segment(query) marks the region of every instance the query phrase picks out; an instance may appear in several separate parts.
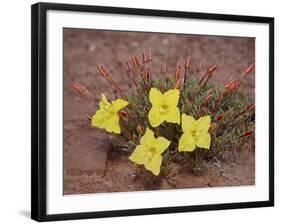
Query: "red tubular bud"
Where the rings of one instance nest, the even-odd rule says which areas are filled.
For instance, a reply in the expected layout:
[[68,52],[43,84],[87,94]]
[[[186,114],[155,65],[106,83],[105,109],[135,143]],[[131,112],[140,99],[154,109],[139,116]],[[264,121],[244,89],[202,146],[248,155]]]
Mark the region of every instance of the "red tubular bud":
[[185,61],[184,68],[185,68],[184,71],[184,83],[185,85],[187,80],[187,76],[190,60],[190,56],[188,56]]
[[152,60],[152,55],[151,50],[149,47],[146,52],[147,60],[149,62],[153,61]]
[[205,98],[205,103],[208,103],[211,99],[213,95],[212,94],[208,94]]
[[144,77],[146,81],[150,81],[151,79],[151,73],[149,69],[146,69],[145,74],[144,72]]
[[248,75],[249,74],[253,71],[254,67],[254,64],[252,64],[246,68],[243,73],[244,75]]
[[216,120],[217,122],[223,120],[224,116],[224,114],[222,114],[218,116]]
[[145,129],[142,125],[138,125],[137,128],[137,132],[140,134],[144,134],[145,133]]
[[142,57],[143,64],[145,64],[147,61],[147,56],[145,52],[143,52]]
[[184,69],[188,69],[189,68],[190,60],[190,56],[188,56],[185,61],[184,67],[186,68]]
[[217,65],[215,65],[211,66],[210,68],[208,68],[207,72],[210,74],[214,72],[217,68]]
[[174,89],[180,89],[182,86],[183,80],[182,79],[178,79],[174,87]]
[[178,81],[181,75],[181,71],[180,68],[177,68],[175,73],[175,77],[176,83]]
[[234,90],[240,86],[240,81],[239,80],[235,81],[232,80],[226,84],[224,85],[226,86],[224,86],[227,91],[231,91]]
[[248,137],[254,133],[254,130],[250,130],[250,131],[243,132],[245,133],[238,137],[240,138],[244,137]]
[[255,104],[250,104],[248,105],[246,110],[249,111],[253,110],[255,108]]
[[212,123],[209,130],[212,132],[217,128],[217,124],[216,123]]
[[122,110],[120,111],[119,112],[119,116],[120,118],[124,118],[127,117],[127,112]]
[[88,89],[84,86],[77,82],[74,82],[74,80],[71,84],[71,86],[78,94],[83,95],[91,96],[92,95]]
[[161,63],[160,72],[163,76],[167,71],[166,64],[165,63]]
[[101,75],[105,77],[108,76],[109,76],[109,74],[107,70],[104,66],[100,64],[99,66],[98,64],[98,68]]
[[140,67],[140,63],[138,57],[136,56],[132,56],[132,62],[135,68],[139,68]]

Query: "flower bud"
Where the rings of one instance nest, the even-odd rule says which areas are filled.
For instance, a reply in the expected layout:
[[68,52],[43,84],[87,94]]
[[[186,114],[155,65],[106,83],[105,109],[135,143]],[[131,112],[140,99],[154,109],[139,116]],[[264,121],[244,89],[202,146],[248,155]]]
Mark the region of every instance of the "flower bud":
[[246,68],[243,72],[241,76],[241,77],[245,77],[244,76],[249,74],[253,71],[254,67],[254,64],[252,64]]
[[246,109],[248,111],[250,111],[254,109],[255,108],[255,104],[249,104]]
[[222,114],[218,116],[216,120],[217,122],[223,120],[224,116],[224,114]]
[[184,67],[186,68],[184,69],[188,69],[189,68],[190,60],[190,56],[188,56],[185,61]]
[[152,55],[151,50],[149,47],[146,52],[147,60],[149,62],[153,61],[152,60]]
[[217,65],[214,65],[210,67],[207,71],[209,74],[214,72],[217,68]]
[[250,130],[250,131],[243,132],[245,133],[238,138],[247,137],[248,137],[254,133],[254,130]]
[[107,70],[104,66],[100,64],[99,66],[98,64],[98,68],[101,75],[105,77],[108,76],[109,76],[109,74]]
[[217,124],[216,123],[212,123],[209,130],[212,132],[215,131],[216,127],[217,129]]
[[175,75],[175,79],[177,82],[180,78],[181,72],[180,68],[177,68],[176,71]]
[[166,64],[165,63],[161,63],[160,72],[163,76],[167,71]]
[[174,87],[174,89],[180,89],[182,86],[183,80],[182,79],[178,79]]
[[212,94],[208,94],[205,98],[205,104],[209,102],[212,98],[213,95]]
[[122,119],[126,117],[127,117],[127,112],[122,110],[120,112],[119,110],[119,114],[118,112],[120,118],[122,118]]
[[143,64],[145,64],[147,61],[147,56],[145,52],[143,52],[142,57]]
[[133,55],[132,57],[132,61],[135,68],[139,68],[140,67],[140,63],[138,57]]
[[90,91],[84,86],[77,82],[73,81],[71,84],[72,87],[78,94],[83,95],[91,96],[92,95]]
[[137,127],[137,132],[140,134],[144,134],[145,132],[145,128],[143,126],[139,125]]

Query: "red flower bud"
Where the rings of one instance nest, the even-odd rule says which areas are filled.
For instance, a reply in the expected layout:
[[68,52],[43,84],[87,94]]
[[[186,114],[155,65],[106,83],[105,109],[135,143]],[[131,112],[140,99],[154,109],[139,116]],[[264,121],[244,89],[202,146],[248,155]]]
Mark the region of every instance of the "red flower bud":
[[214,65],[210,67],[207,71],[209,74],[214,72],[217,68],[217,65]]
[[140,67],[140,63],[138,57],[133,55],[132,57],[132,61],[135,68],[139,68]]
[[182,79],[178,79],[174,87],[174,89],[180,89],[182,86],[183,80]]
[[255,108],[255,104],[249,104],[246,109],[248,111],[250,111],[254,109]]
[[90,91],[84,86],[77,82],[73,81],[71,84],[71,86],[78,94],[83,95],[91,96],[92,95]]
[[188,69],[189,68],[190,60],[190,56],[188,56],[185,61],[184,67],[186,68],[184,69]]
[[244,74],[246,75],[250,74],[253,70],[254,68],[254,64],[252,64],[244,70]]
[[250,131],[243,132],[245,133],[238,138],[247,137],[248,137],[254,133],[254,130],[250,130]]
[[127,112],[122,110],[120,112],[119,110],[119,114],[118,112],[120,118],[123,118],[127,117]]
[[140,134],[144,134],[145,132],[145,128],[143,126],[139,125],[137,127],[137,132]]
[[224,118],[224,114],[222,114],[218,116],[216,120],[217,122],[222,120]]
[[146,52],[147,60],[149,62],[153,61],[152,60],[152,55],[151,50],[149,47]]
[[160,72],[163,76],[167,71],[166,64],[165,63],[161,63]]
[[101,75],[105,77],[109,76],[109,74],[107,70],[104,66],[100,64],[99,66],[98,64],[98,68]]
[[175,75],[175,80],[178,81],[181,75],[181,71],[179,67],[178,69],[177,67]]
[[213,95],[212,94],[208,94],[205,98],[205,103],[208,103],[211,99]]
[[209,130],[212,132],[217,128],[217,124],[216,123],[212,123]]
[[143,52],[142,57],[143,64],[145,64],[147,61],[147,56],[145,52]]

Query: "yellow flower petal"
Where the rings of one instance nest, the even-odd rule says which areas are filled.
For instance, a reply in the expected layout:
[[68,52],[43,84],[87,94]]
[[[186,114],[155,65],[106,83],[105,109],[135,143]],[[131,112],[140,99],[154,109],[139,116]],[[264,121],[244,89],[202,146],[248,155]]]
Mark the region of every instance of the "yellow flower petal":
[[196,127],[196,123],[195,119],[191,116],[185,115],[187,114],[182,114],[182,128],[184,132],[192,132],[192,129],[193,131]]
[[162,161],[162,156],[160,155],[156,155],[152,157],[148,162],[144,164],[145,168],[150,171],[156,176],[158,176],[160,172],[160,169]]
[[177,107],[180,95],[180,91],[177,89],[171,89],[173,90],[169,90],[164,93],[164,97],[163,97],[166,104],[172,107]]
[[101,128],[103,127],[101,127],[104,120],[104,111],[100,109],[98,110],[97,110],[95,114],[92,117],[92,118],[91,122],[92,126]]
[[190,133],[183,133],[183,134],[179,140],[179,149],[180,153],[182,151],[186,151],[190,152],[194,150],[196,148],[195,141],[193,137]]
[[112,133],[120,134],[121,133],[121,129],[119,123],[119,116],[116,114],[112,116],[107,119],[104,120],[103,127],[107,132]]
[[106,96],[102,93],[101,92],[101,96],[102,98],[99,104],[100,109],[106,109],[106,106],[110,105],[110,104],[107,100]]
[[169,147],[170,143],[170,141],[163,137],[159,137],[157,138],[158,146],[158,151],[156,151],[160,154],[161,154]]
[[211,140],[211,135],[207,132],[203,133],[205,132],[201,133],[196,139],[196,142],[195,142],[198,147],[208,149],[210,148]]
[[147,154],[145,146],[140,145],[139,144],[131,155],[130,154],[129,160],[130,160],[135,163],[139,165],[143,165],[147,160]]
[[158,137],[157,140],[154,136],[154,135],[153,131],[148,128],[147,128],[145,133],[143,137],[141,138],[140,142],[141,144],[137,146],[135,150],[131,155],[129,159],[137,164],[141,165],[143,164],[146,169],[150,171],[155,175],[159,175],[162,161],[162,158],[161,153],[162,153],[169,147],[170,143],[170,141],[169,141],[163,137]]
[[211,119],[209,115],[201,117],[196,121],[197,128],[204,132],[207,132],[209,130],[211,122]]
[[114,109],[114,111],[118,112],[120,110],[125,107],[129,104],[126,100],[120,99],[116,99],[118,100],[112,101],[112,105]]
[[152,107],[149,112],[148,115],[149,121],[152,127],[156,127],[160,125],[161,123],[165,121],[164,117],[161,113],[160,115],[158,108],[154,107]]
[[145,133],[140,140],[141,145],[150,146],[154,144],[157,144],[156,139],[155,139],[153,131],[148,128],[146,128],[146,132]]
[[162,99],[163,95],[159,90],[155,88],[151,88],[150,92],[149,93],[149,99],[152,105],[155,106],[159,106],[157,105],[161,104]]
[[129,104],[126,100],[118,99],[116,100],[111,103],[108,102],[106,97],[103,93],[101,94],[102,98],[99,104],[99,108],[93,116],[91,122],[92,126],[104,129],[108,132],[113,133],[119,134],[121,133],[121,129],[119,123],[119,118],[118,111]]
[[168,113],[166,114],[165,119],[168,122],[173,123],[180,124],[180,111],[178,107],[174,107],[170,108]]

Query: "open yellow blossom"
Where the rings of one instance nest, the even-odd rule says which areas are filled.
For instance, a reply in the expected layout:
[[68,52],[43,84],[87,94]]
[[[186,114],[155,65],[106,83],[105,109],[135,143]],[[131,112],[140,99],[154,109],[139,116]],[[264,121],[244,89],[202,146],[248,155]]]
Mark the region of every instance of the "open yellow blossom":
[[210,148],[211,138],[210,133],[209,135],[208,131],[210,127],[211,119],[209,115],[201,117],[197,120],[195,120],[192,116],[188,116],[184,114],[182,114],[182,128],[184,133],[182,135],[179,141],[179,151],[187,151],[191,152],[192,151],[197,147],[208,149]]
[[161,154],[169,147],[170,143],[170,141],[163,137],[161,137],[155,138],[154,135],[153,131],[146,127],[146,131],[143,137],[141,138],[140,143],[136,148],[129,158],[129,159],[135,163],[140,165],[144,165],[145,168],[150,171],[156,176],[158,176],[160,172],[160,169],[162,161],[162,156]]
[[121,133],[121,129],[119,123],[119,116],[118,114],[119,110],[120,110],[128,105],[128,102],[124,100],[120,99],[111,102],[110,104],[107,100],[106,95],[102,94],[101,93],[102,99],[99,104],[99,108],[93,116],[91,122],[92,126],[100,128],[105,130],[110,133],[115,133],[119,134]]
[[165,121],[167,122],[180,124],[180,112],[178,107],[177,107],[179,99],[180,93],[178,89],[174,89],[166,91],[163,95],[159,90],[155,88],[151,88],[149,95],[149,98],[152,105],[152,107],[148,115],[149,121],[152,127],[156,127],[158,126]]

